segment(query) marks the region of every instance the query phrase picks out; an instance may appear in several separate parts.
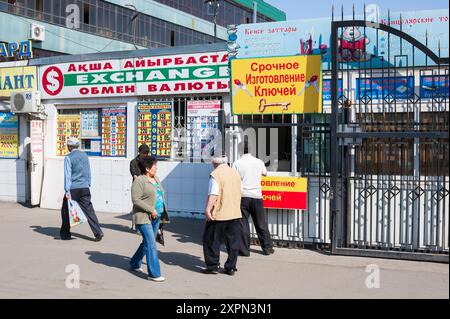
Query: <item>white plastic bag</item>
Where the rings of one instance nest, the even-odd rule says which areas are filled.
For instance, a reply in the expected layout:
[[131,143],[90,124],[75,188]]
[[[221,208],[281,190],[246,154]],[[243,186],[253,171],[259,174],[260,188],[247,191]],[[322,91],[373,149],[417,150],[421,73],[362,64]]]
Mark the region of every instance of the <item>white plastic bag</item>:
[[70,227],[71,227],[87,222],[87,219],[84,213],[78,203],[74,200],[68,199],[68,207],[69,213]]

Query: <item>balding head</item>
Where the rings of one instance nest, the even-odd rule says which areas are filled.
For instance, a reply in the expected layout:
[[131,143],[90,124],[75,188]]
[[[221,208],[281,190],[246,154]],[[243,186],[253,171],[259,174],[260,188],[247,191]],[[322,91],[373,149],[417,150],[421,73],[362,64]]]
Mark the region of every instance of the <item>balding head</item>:
[[221,156],[219,157],[213,157],[211,160],[211,162],[214,167],[215,168],[222,164],[226,164],[228,163],[228,159],[227,156]]

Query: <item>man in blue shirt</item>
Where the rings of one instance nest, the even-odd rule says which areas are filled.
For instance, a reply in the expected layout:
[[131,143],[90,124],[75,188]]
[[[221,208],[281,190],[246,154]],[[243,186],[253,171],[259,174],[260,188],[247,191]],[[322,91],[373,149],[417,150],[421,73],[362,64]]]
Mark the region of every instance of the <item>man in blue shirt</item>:
[[91,184],[91,174],[88,156],[83,152],[78,149],[80,143],[78,139],[74,137],[70,137],[67,142],[67,146],[70,153],[64,158],[64,183],[65,195],[61,211],[62,223],[60,234],[62,240],[67,240],[71,239],[69,215],[68,210],[68,198],[77,201],[80,207],[86,215],[88,222],[95,237],[95,241],[99,241],[103,238],[103,233],[101,229],[91,201],[91,194],[89,188]]

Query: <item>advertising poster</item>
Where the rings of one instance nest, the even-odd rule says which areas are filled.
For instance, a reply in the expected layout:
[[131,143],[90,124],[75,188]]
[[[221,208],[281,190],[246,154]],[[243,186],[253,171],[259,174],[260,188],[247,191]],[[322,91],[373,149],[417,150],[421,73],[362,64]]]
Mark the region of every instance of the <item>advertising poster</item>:
[[98,111],[96,110],[82,110],[80,111],[81,121],[81,138],[97,137],[99,136],[99,132],[98,127],[99,129],[98,116]]
[[421,76],[420,80],[421,90],[421,98],[437,98],[439,97],[444,98],[449,98],[449,75],[436,75],[434,76]]
[[18,116],[8,112],[0,112],[0,158],[18,158],[19,132],[19,123]]
[[37,84],[36,67],[26,66],[19,67],[14,67],[0,68],[0,97],[5,97],[9,98],[12,92],[19,92],[37,90]]
[[[230,58],[243,59],[249,58],[319,54],[323,57],[323,70],[331,70],[331,13],[329,18],[294,20],[288,21],[237,25],[228,27],[228,52]],[[338,59],[342,62],[348,62],[349,67],[361,67],[359,63],[370,62],[370,66],[375,68],[380,67],[406,66],[406,59],[411,65],[414,56],[414,66],[426,66],[427,62],[423,53],[419,50],[413,51],[411,43],[405,41],[401,42],[398,37],[374,28],[352,27],[346,27],[340,32],[338,40]],[[449,57],[449,9],[416,11],[390,13],[390,20],[387,16],[387,12],[380,13],[379,6],[369,5],[367,9],[366,20],[390,26],[396,29],[402,28],[402,31],[425,44],[438,56],[440,46],[441,57]],[[356,15],[355,20],[364,20],[364,15]],[[352,16],[345,16],[343,20],[352,20]],[[395,57],[401,55],[405,58],[399,59]],[[431,61],[427,60],[429,66]]]
[[[323,101],[332,101],[331,83],[331,79],[324,79],[322,83],[323,89]],[[342,96],[342,89],[343,91],[342,83],[343,85],[342,79],[339,79],[338,82],[338,98]]]
[[102,108],[102,156],[119,157],[125,156],[126,152],[126,108]]
[[307,210],[307,178],[295,177],[286,177],[264,176],[261,181],[263,201],[264,208],[289,209]]
[[198,101],[188,101],[187,106],[187,120],[188,142],[188,150],[191,158],[201,158],[204,151],[214,152],[214,148],[207,150],[207,146],[212,144],[217,133],[219,117],[219,112],[221,108],[221,102],[218,100],[202,100]]
[[145,95],[160,95],[212,93],[229,92],[229,76],[227,51],[217,52],[127,59],[103,60],[57,64],[40,67],[40,89],[43,99],[132,96]]
[[57,119],[57,143],[56,156],[64,156],[68,154],[67,143],[67,137],[73,137],[80,138],[80,115],[72,114],[58,114]]
[[247,114],[289,114],[312,113],[322,113],[322,64],[320,55],[313,55],[309,56],[301,56],[269,58],[235,59],[231,60],[232,98],[232,110],[234,115]]
[[137,133],[138,145],[147,144],[150,149],[150,155],[162,159],[169,159],[171,156],[171,135],[172,113],[173,105],[172,107],[172,102],[138,102],[138,116]]
[[31,152],[34,154],[42,153],[43,151],[43,121],[41,120],[32,120],[31,122],[30,120],[31,136]]
[[372,78],[356,79],[356,96],[357,100],[366,98],[366,96],[374,100],[386,100],[388,103],[394,99],[408,99],[414,92],[414,77],[409,76],[407,77],[398,77]]

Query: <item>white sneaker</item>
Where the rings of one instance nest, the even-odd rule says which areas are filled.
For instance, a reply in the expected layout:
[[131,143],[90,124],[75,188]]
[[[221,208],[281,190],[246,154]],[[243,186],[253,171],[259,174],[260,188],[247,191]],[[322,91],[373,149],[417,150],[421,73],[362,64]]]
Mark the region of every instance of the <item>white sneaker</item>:
[[157,282],[164,282],[165,280],[165,278],[161,276],[160,277],[152,278],[154,277],[149,277],[150,280]]

